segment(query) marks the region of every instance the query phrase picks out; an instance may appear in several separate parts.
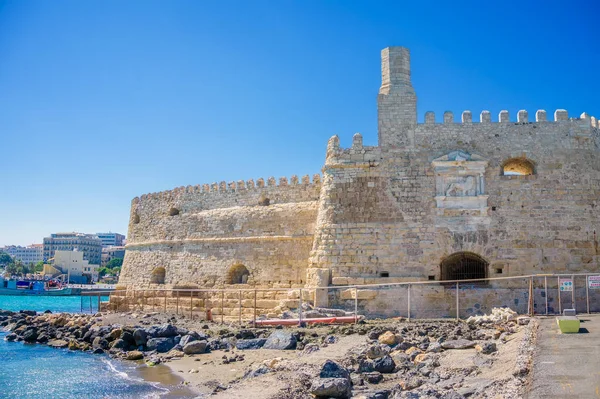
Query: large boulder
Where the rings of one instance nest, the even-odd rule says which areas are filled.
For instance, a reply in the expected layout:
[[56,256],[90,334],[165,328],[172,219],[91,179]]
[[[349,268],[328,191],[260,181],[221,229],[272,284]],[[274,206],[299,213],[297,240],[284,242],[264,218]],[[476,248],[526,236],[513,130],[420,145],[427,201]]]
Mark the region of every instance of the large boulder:
[[123,331],[120,337],[123,340],[129,345],[136,345],[135,339],[131,331]]
[[37,341],[38,335],[37,329],[33,328],[32,329],[26,330],[23,334],[22,336],[24,341],[28,343],[33,343]]
[[178,332],[177,327],[170,324],[163,324],[163,325],[156,327],[152,327],[149,332],[152,337],[161,337],[165,338],[177,336]]
[[313,380],[309,392],[318,398],[351,398],[351,384],[349,378],[319,378]]
[[183,352],[188,355],[205,353],[206,352],[207,344],[208,346],[207,341],[193,341],[191,342],[186,344],[183,348]]
[[365,354],[369,359],[374,359],[382,357],[388,354],[389,352],[389,348],[385,346],[383,346],[379,344],[376,344],[369,346],[366,351]]
[[92,348],[94,349],[99,348],[104,350],[108,349],[109,345],[108,341],[105,339],[101,337],[95,337],[92,343]]
[[290,332],[282,330],[277,330],[272,333],[268,338],[263,347],[263,348],[267,349],[284,350],[295,349],[297,342],[296,337]]
[[392,332],[390,331],[386,331],[386,332],[379,336],[378,339],[379,343],[391,346],[393,346],[402,341],[402,337],[398,336]]
[[472,348],[477,344],[474,342],[469,340],[463,339],[457,339],[459,340],[454,340],[446,341],[441,343],[442,348],[447,349],[465,349]]
[[135,343],[136,346],[142,346],[146,345],[147,341],[147,334],[145,330],[143,329],[137,329],[133,331],[133,336]]
[[245,350],[258,349],[262,348],[265,344],[267,340],[268,339],[262,338],[256,338],[254,339],[241,339],[237,340],[236,344],[236,348],[240,350]]
[[125,360],[138,360],[143,359],[144,356],[142,352],[135,350],[133,351],[128,352],[125,358],[127,359]]
[[187,344],[194,341],[198,340],[194,335],[188,334],[189,335],[185,335],[179,340],[178,344],[182,346],[183,347]]
[[392,373],[394,370],[396,366],[394,360],[388,355],[384,356],[384,357],[376,359],[373,362],[373,369],[378,372],[383,373]]
[[148,340],[146,345],[149,351],[155,350],[160,353],[165,353],[172,349],[175,345],[174,339],[172,337],[166,338],[168,337],[163,337],[159,338],[152,338]]
[[327,360],[323,365],[320,372],[319,377],[322,378],[350,378],[350,373],[343,367],[339,364],[331,360]]

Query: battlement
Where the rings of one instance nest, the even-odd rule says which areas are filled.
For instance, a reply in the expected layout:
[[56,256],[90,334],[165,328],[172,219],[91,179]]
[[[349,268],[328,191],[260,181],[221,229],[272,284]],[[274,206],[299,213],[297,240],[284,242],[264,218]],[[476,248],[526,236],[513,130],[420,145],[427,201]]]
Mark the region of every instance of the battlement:
[[259,190],[265,188],[281,188],[301,186],[309,187],[310,186],[320,186],[321,180],[320,174],[314,174],[311,179],[310,175],[305,175],[300,178],[296,175],[291,176],[290,180],[286,177],[281,177],[277,180],[274,176],[267,179],[260,178],[255,181],[252,179],[246,181],[242,180],[227,182],[222,180],[220,183],[214,182],[210,184],[192,185],[178,187],[171,190],[149,193],[133,199],[132,202],[150,200],[155,200],[183,194],[205,194],[247,192],[245,191]]
[[[553,120],[548,120],[547,113],[545,110],[538,110],[535,114],[535,120],[530,120],[529,114],[527,110],[521,110],[517,112],[516,120],[511,120],[509,112],[505,110],[500,111],[496,121],[492,121],[491,112],[486,110],[481,111],[479,118],[479,124],[502,123],[519,123],[524,124],[529,123],[552,122],[581,122],[590,123],[590,126],[595,128],[599,127],[597,118],[591,116],[586,113],[581,114],[579,118],[569,118],[567,110],[559,109],[554,112]],[[467,124],[478,123],[473,121],[472,111],[467,110],[462,112],[460,122],[455,122],[453,111],[448,111],[444,112],[441,124],[449,124],[458,123]],[[432,125],[437,123],[434,111],[425,112],[424,125]]]
[[340,145],[339,137],[336,135],[331,137],[328,142],[325,167],[343,167],[350,164],[353,167],[359,167],[362,165],[366,167],[372,167],[380,158],[380,147],[376,146],[363,146],[363,137],[359,132],[353,135],[352,147],[344,149]]

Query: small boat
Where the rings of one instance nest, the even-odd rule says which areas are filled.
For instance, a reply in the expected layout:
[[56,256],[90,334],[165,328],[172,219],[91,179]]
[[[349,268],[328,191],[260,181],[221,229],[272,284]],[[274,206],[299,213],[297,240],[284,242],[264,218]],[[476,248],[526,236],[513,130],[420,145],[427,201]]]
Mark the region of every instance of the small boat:
[[25,296],[61,296],[78,295],[81,291],[80,289],[63,286],[58,282],[54,281],[33,280],[21,279],[5,279],[0,276],[0,295]]

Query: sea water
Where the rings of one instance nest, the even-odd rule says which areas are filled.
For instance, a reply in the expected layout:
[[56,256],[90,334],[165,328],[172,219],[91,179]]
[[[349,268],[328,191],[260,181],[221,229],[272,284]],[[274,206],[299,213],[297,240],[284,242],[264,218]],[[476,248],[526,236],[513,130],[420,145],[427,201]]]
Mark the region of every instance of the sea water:
[[[98,307],[97,302],[97,297],[86,296],[82,297],[78,296],[18,296],[0,295],[0,309],[14,311],[27,310],[31,310],[39,312],[43,312],[49,310],[55,313],[61,312],[80,313],[83,307],[83,312],[96,312]],[[101,298],[102,301],[109,299],[108,297]]]
[[[139,366],[132,362],[124,362],[113,360],[105,355],[97,355],[64,349],[56,349],[43,345],[4,341],[6,332],[0,332],[0,398],[28,399],[41,398],[112,398],[116,399],[137,398],[154,398],[173,397],[171,390],[156,383],[149,383],[140,377]],[[80,296],[52,297],[0,296],[0,309],[16,311],[23,310],[62,312],[80,312]]]

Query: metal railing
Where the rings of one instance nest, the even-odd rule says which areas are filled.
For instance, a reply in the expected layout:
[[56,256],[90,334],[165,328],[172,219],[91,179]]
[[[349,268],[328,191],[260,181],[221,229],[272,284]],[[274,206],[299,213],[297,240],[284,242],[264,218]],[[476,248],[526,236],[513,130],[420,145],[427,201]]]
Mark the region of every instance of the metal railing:
[[[157,311],[185,315],[191,318],[209,319],[219,321],[256,322],[259,318],[272,317],[273,308],[279,303],[285,308],[295,311],[294,315],[300,322],[313,312],[309,307],[304,308],[303,303],[314,304],[315,295],[327,299],[328,308],[354,315],[357,321],[359,314],[369,317],[404,317],[408,319],[466,318],[470,316],[489,313],[493,307],[509,307],[521,314],[560,314],[564,308],[584,309],[587,313],[600,312],[600,273],[544,274],[464,280],[422,281],[321,287],[315,288],[245,288],[204,289],[182,288],[169,289],[139,288],[119,289],[109,292],[81,292],[81,311],[93,311],[95,301],[96,309],[120,311]],[[90,297],[88,304],[85,297]]]

